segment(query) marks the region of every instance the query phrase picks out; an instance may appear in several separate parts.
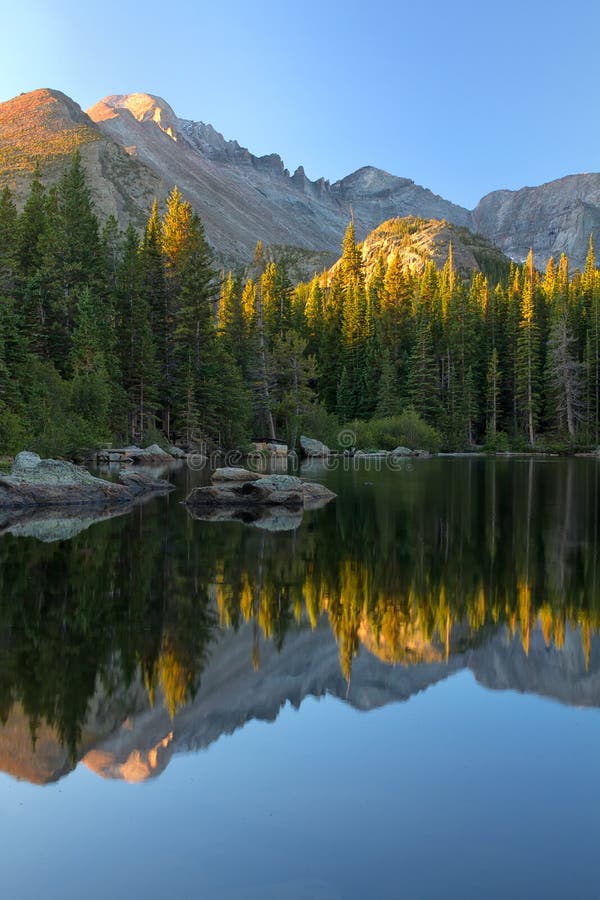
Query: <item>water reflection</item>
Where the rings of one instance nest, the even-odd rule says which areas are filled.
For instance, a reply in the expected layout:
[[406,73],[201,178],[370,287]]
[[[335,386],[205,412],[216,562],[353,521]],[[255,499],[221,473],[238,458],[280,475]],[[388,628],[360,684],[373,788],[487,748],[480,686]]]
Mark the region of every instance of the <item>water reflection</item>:
[[182,469],[179,494],[158,499],[53,544],[7,532],[0,545],[0,768],[38,783],[62,777],[80,759],[103,776],[138,781],[161,772],[174,751],[202,747],[254,717],[273,719],[286,700],[299,704],[304,696],[332,693],[364,710],[407,697],[466,666],[487,686],[533,691],[570,703],[600,706],[600,589],[598,560],[598,461],[437,459],[418,461],[402,472],[317,472],[339,496],[335,504],[305,515],[297,530],[281,532],[248,527],[240,522],[194,522],[178,502],[197,476]]

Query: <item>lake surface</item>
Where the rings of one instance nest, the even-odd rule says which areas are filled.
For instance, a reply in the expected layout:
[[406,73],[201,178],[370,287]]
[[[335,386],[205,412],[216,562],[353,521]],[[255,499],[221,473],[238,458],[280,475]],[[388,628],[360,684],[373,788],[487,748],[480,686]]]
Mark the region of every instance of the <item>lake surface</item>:
[[179,502],[206,474],[173,468],[178,492],[143,503],[127,514],[97,522],[55,518],[0,523],[0,831],[2,895],[8,898],[221,898],[241,900],[380,898],[583,898],[599,896],[600,784],[600,464],[599,460],[438,458],[403,462],[393,471],[372,461],[303,473],[338,492],[338,500],[297,520],[249,523],[195,521]]

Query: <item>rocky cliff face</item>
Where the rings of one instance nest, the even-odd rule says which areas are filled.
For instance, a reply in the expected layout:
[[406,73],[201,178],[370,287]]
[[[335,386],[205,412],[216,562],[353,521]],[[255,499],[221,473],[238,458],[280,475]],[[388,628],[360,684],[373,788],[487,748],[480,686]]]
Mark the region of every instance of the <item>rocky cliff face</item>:
[[536,264],[543,268],[551,255],[557,260],[565,252],[573,266],[584,267],[590,233],[600,236],[600,174],[581,174],[566,177],[537,187],[525,187],[517,191],[500,190],[486,195],[473,210],[471,228],[486,236],[513,259],[524,260],[532,247]]

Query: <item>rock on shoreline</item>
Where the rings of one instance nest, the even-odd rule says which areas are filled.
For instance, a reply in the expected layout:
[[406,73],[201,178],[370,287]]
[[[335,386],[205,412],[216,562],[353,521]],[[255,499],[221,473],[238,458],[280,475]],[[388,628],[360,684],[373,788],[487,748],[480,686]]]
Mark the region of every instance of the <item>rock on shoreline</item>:
[[174,486],[167,481],[153,479],[141,473],[128,472],[120,474],[120,484],[92,476],[86,469],[62,460],[43,460],[36,454],[24,451],[18,454],[14,461],[10,476],[0,476],[0,510],[56,506],[81,506],[85,505],[106,506],[131,502],[138,497],[151,493],[172,490]]

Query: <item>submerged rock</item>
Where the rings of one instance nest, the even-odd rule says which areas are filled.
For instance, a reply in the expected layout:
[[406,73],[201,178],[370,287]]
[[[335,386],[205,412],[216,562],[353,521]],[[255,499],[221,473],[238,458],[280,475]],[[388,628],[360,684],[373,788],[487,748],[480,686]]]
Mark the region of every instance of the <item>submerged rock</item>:
[[127,472],[120,475],[120,484],[93,476],[84,468],[63,460],[41,459],[37,454],[23,452],[18,454],[13,464],[10,475],[0,477],[0,509],[23,509],[35,507],[84,505],[106,506],[130,502],[140,496],[153,492],[160,492],[174,489],[169,482],[156,479],[144,474]]
[[320,508],[325,505],[337,496],[335,493],[320,483],[310,482],[302,482],[304,506],[305,510],[311,510]]

